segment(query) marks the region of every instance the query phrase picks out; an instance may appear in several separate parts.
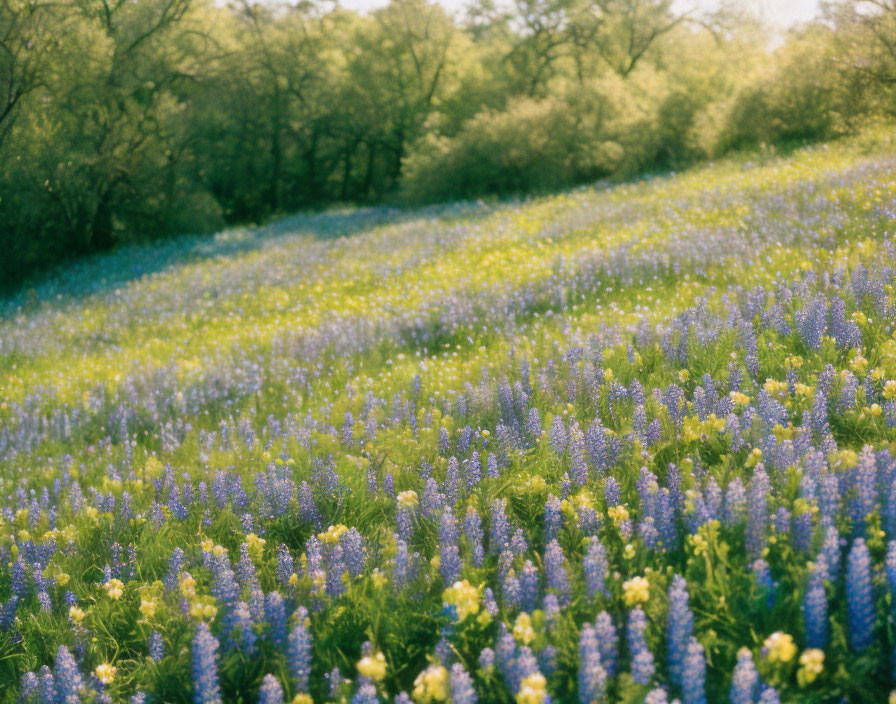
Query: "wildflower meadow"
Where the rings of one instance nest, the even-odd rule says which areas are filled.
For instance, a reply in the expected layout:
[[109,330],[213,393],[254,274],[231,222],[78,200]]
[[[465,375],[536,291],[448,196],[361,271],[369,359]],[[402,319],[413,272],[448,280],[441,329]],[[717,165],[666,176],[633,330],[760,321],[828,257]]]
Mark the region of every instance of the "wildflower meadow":
[[75,704],[79,702],[498,704],[896,702],[896,573],[896,137],[882,129],[782,156],[737,157],[675,175],[501,203],[469,202],[418,210],[358,209],[292,217],[267,226],[132,247],[76,263],[0,306],[0,702]]

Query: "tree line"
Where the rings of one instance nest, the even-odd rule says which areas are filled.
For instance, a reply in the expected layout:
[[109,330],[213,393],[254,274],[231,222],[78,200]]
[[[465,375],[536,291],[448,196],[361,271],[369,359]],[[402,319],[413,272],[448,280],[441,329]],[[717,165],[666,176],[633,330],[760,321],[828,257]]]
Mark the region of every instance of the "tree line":
[[11,286],[36,269],[75,256],[133,241],[214,230],[232,222],[257,222],[280,213],[335,203],[420,202],[528,192],[682,166],[735,149],[826,138],[849,130],[869,116],[896,112],[896,0],[844,0],[827,4],[819,20],[792,32],[774,49],[762,24],[729,7],[702,13],[684,11],[671,0],[478,0],[458,19],[426,0],[397,0],[365,16],[320,0],[285,4],[241,0],[225,5],[209,0],[0,0],[0,283]]

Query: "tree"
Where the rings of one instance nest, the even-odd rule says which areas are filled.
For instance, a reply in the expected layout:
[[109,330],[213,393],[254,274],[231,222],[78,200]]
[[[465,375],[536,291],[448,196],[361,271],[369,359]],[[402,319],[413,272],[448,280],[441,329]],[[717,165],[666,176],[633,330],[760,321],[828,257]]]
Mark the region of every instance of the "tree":
[[46,85],[46,73],[48,69],[48,61],[59,44],[54,37],[64,22],[64,17],[46,0],[0,0],[0,158],[2,158],[4,141],[11,129],[22,102],[28,96]]

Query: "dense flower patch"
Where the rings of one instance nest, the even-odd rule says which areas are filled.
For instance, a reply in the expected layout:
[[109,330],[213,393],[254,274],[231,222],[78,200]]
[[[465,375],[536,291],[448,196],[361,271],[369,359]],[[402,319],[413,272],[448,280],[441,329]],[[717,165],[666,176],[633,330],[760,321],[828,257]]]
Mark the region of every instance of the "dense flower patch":
[[864,138],[761,165],[727,163],[673,178],[499,207],[457,206],[412,216],[372,211],[294,219],[263,239],[246,233],[112,255],[6,304],[0,324],[0,626],[0,700],[31,702],[453,702],[651,702],[880,702],[896,687],[896,158],[887,138]]

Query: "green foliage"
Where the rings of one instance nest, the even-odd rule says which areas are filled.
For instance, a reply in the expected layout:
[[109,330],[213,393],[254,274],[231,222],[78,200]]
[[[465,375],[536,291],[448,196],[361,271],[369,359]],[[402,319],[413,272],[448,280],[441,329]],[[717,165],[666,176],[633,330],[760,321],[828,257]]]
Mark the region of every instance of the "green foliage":
[[473,5],[463,23],[426,0],[396,0],[366,16],[312,2],[293,5],[239,0],[226,6],[205,0],[85,0],[72,4],[43,0],[0,0],[0,248],[0,287],[11,287],[37,268],[126,243],[220,229],[226,222],[258,222],[282,213],[341,202],[424,201],[542,191],[590,181],[680,168],[731,149],[800,144],[850,131],[866,117],[896,113],[896,59],[891,41],[896,15],[892,0],[846,0],[826,6],[825,18],[792,35],[772,54],[762,28],[744,16],[684,13],[668,0],[518,0],[501,7],[483,0]]

